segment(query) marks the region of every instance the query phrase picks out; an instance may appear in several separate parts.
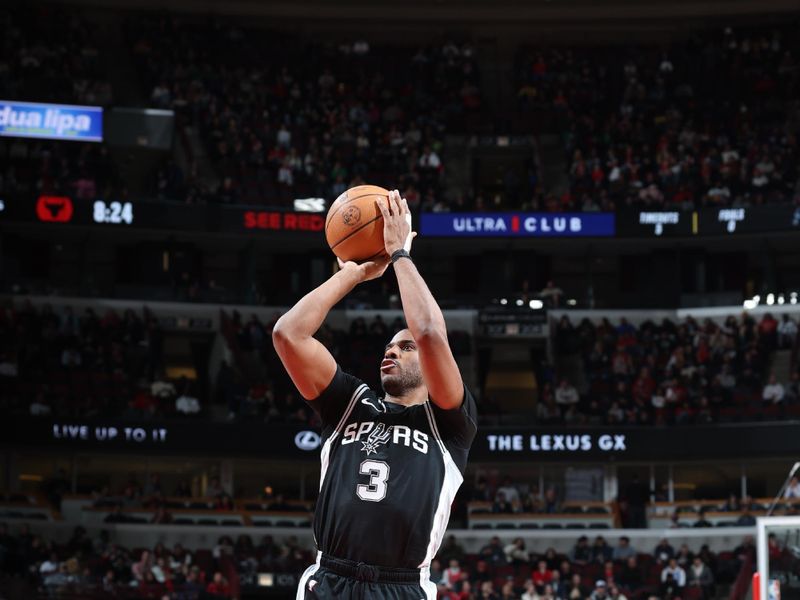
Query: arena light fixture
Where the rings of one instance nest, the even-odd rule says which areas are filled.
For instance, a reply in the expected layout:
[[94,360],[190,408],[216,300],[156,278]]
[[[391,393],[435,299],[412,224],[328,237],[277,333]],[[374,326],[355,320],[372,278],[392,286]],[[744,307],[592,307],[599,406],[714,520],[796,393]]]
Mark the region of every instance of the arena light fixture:
[[508,300],[505,298],[501,298],[500,300],[500,304],[505,306],[506,304],[507,306]]
[[541,300],[533,299],[535,300],[530,300],[529,305],[530,309],[537,310],[542,309],[544,305],[542,301]]
[[757,301],[753,299],[746,299],[743,304],[743,308],[746,310],[750,310],[755,309],[758,305]]
[[775,295],[772,293],[768,293],[766,299],[766,304],[770,306],[774,305],[775,301]]
[[516,305],[522,307],[524,303],[522,299],[517,299],[516,301]]

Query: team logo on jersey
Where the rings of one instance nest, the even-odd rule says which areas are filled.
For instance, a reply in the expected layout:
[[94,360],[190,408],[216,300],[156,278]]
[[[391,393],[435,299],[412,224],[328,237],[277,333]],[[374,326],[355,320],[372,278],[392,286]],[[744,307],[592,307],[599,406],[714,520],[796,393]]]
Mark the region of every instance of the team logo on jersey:
[[365,442],[362,442],[362,446],[361,450],[366,452],[368,456],[374,453],[377,453],[378,448],[386,443],[391,439],[392,433],[392,426],[386,427],[384,423],[378,423],[376,427],[371,432]]
[[373,421],[351,422],[345,428],[340,442],[343,447],[357,442],[362,444],[361,450],[369,455],[377,453],[385,445],[389,443],[409,447],[424,454],[428,454],[429,442],[429,437],[427,433],[404,425],[392,425],[387,427],[385,423]]

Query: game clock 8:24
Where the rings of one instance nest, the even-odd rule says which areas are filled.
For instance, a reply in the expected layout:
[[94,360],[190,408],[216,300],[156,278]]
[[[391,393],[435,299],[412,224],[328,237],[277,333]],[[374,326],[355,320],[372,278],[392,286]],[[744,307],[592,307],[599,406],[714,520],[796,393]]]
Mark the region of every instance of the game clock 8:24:
[[114,201],[106,203],[105,201],[97,200],[93,206],[93,219],[96,223],[109,224],[124,224],[131,225],[134,220],[133,206],[131,202],[120,202]]

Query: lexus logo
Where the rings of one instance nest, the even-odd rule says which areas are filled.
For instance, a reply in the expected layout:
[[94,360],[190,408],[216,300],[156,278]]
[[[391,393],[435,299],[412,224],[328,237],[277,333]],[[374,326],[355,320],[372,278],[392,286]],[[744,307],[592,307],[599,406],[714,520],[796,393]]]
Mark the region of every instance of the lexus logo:
[[317,449],[319,446],[321,441],[320,437],[316,432],[310,431],[302,431],[297,433],[294,439],[296,446],[300,449],[306,451],[311,451]]

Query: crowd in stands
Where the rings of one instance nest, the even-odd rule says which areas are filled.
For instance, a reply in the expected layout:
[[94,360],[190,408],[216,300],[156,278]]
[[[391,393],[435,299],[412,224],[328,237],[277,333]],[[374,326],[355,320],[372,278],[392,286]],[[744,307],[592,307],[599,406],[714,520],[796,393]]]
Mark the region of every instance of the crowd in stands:
[[[559,197],[544,193],[534,164],[526,173],[506,172],[497,202],[481,190],[442,190],[445,134],[472,132],[492,121],[484,112],[475,46],[468,42],[440,41],[417,47],[354,40],[334,43],[315,42],[289,33],[250,28],[241,21],[158,15],[125,17],[125,43],[138,69],[141,89],[151,105],[175,110],[188,161],[162,163],[152,184],[152,196],[179,201],[290,205],[294,198],[319,197],[331,200],[352,185],[370,181],[400,188],[413,209],[448,210],[523,208],[549,211],[684,208],[708,206],[749,206],[800,199],[796,123],[800,90],[799,47],[792,25],[707,30],[668,45],[520,48],[515,63],[519,109],[544,113],[564,133],[568,191]],[[77,11],[46,5],[20,6],[0,12],[4,35],[0,43],[0,85],[6,99],[108,106],[113,101],[106,53],[99,43],[95,25]],[[122,181],[104,145],[18,141],[0,144],[0,194],[53,191],[87,198],[118,196],[142,186]],[[184,135],[186,126],[199,135],[216,175],[198,174],[198,161]]]
[[300,545],[294,536],[277,541],[267,534],[257,545],[249,535],[239,535],[235,541],[229,536],[222,536],[212,548],[190,550],[177,543],[170,549],[160,542],[153,548],[127,548],[113,541],[109,530],[104,530],[94,537],[89,536],[84,528],[77,526],[67,543],[59,544],[33,533],[27,525],[22,525],[17,533],[12,533],[6,523],[0,523],[0,572],[28,585],[33,598],[36,591],[48,597],[58,597],[62,594],[96,598],[146,598],[160,600],[230,599],[240,597],[241,585],[256,584],[255,573],[262,572],[300,573],[313,559],[313,553]]
[[156,193],[161,197],[192,202],[208,197],[224,203],[290,204],[293,199],[311,196],[334,199],[347,188],[365,182],[385,182],[401,189],[412,207],[431,207],[439,202],[444,134],[461,128],[465,117],[479,110],[481,104],[474,49],[470,44],[446,43],[419,48],[371,44],[363,40],[325,44],[282,33],[254,30],[216,18],[201,22],[162,16],[131,19],[127,25],[129,39],[144,85],[151,90],[150,99],[154,105],[175,110],[184,123],[200,134],[221,180],[217,190],[204,189],[191,174],[176,168],[166,169],[158,177]]
[[561,198],[535,198],[535,207],[550,210],[612,210],[633,207],[653,210],[724,206],[749,206],[798,199],[798,152],[796,132],[792,124],[797,116],[796,99],[800,93],[799,48],[792,24],[779,27],[729,28],[691,35],[690,39],[665,46],[616,46],[605,48],[526,48],[517,57],[518,102],[522,111],[538,109],[554,116],[564,132],[569,189]]
[[99,198],[123,198],[127,193],[127,189],[120,176],[119,171],[105,144],[86,143],[45,140],[28,140],[9,138],[0,138],[0,194],[9,199],[19,199],[31,204],[41,195],[66,196],[77,199],[92,200]]
[[[0,9],[0,25],[4,33],[0,42],[0,87],[4,100],[9,100],[107,106],[113,101],[104,55],[96,39],[95,29],[76,9],[49,5],[17,5],[12,9]],[[67,195],[77,198],[95,199],[125,192],[117,167],[104,144],[6,138],[0,139],[0,197],[33,199],[40,195]]]
[[[297,394],[271,344],[271,329],[278,315],[264,322],[254,315],[245,320],[238,312],[223,322],[223,333],[233,359],[223,361],[209,392],[196,380],[166,378],[163,353],[164,333],[158,319],[150,311],[98,312],[89,307],[77,315],[69,306],[55,310],[46,304],[37,309],[28,300],[0,309],[0,402],[9,413],[39,416],[111,416],[133,418],[209,416],[211,406],[222,406],[229,420],[258,418],[264,422],[316,425],[316,415]],[[800,370],[793,370],[788,381],[780,381],[767,367],[776,348],[793,348],[798,329],[793,318],[784,314],[779,321],[768,313],[757,320],[745,313],[740,318],[728,317],[721,325],[710,320],[645,322],[635,327],[624,318],[616,325],[605,319],[596,324],[586,319],[576,324],[564,315],[554,327],[555,366],[542,368],[541,389],[532,417],[540,424],[638,425],[655,424],[702,424],[738,420],[778,419],[795,412],[800,401]],[[345,369],[379,390],[377,363],[390,332],[401,328],[402,322],[386,323],[378,316],[367,322],[362,316],[353,320],[346,331],[323,325],[317,336]],[[468,333],[451,331],[449,340],[457,357],[472,352]],[[503,412],[487,398],[484,414]]]
[[[800,372],[793,370],[789,381],[780,382],[767,370],[771,356],[776,349],[793,347],[798,329],[792,316],[783,315],[779,321],[768,313],[757,319],[745,313],[739,318],[729,315],[721,325],[709,319],[700,322],[690,317],[678,323],[665,319],[660,323],[648,321],[635,326],[623,318],[615,326],[607,318],[596,324],[586,319],[575,325],[568,316],[563,316],[554,328],[554,341],[562,376],[557,379],[555,372],[549,371],[536,408],[536,419],[542,423],[593,424],[701,424],[762,417],[777,418],[794,409],[800,401]],[[582,377],[584,381],[571,382],[566,374],[570,364],[573,378]]]
[[112,102],[112,96],[104,57],[97,40],[96,29],[73,7],[37,4],[18,4],[13,7],[0,9],[0,26],[4,34],[0,40],[0,87],[3,91],[3,100],[9,100],[106,106]]
[[[454,536],[449,536],[432,565],[432,580],[438,582],[439,598],[450,600],[554,600],[620,600],[628,598],[659,598],[663,600],[678,598],[706,599],[716,597],[716,585],[732,583],[745,562],[754,561],[755,549],[752,537],[745,538],[734,550],[716,554],[705,545],[693,552],[685,543],[676,548],[664,538],[654,549],[635,548],[628,537],[622,537],[614,547],[600,535],[591,543],[586,536],[581,536],[568,554],[560,554],[552,548],[537,552],[527,548],[524,539],[520,537],[505,543],[495,536],[475,555],[467,554]],[[789,553],[774,540],[778,556]]]
[[[696,551],[685,544],[674,546],[664,538],[653,548],[639,548],[625,535],[613,546],[602,536],[580,536],[571,550],[562,554],[551,548],[531,549],[521,537],[504,541],[494,536],[475,553],[468,553],[453,535],[447,538],[431,565],[431,579],[437,586],[440,600],[620,600],[624,598],[690,598],[698,600],[716,597],[716,586],[731,584],[744,566],[750,569],[756,553],[752,537],[747,537],[733,550],[716,553],[703,543]],[[291,537],[278,540],[267,534],[257,544],[249,535],[221,536],[213,548],[190,550],[177,543],[171,549],[160,543],[153,548],[126,548],[115,542],[107,529],[92,537],[81,527],[76,527],[67,543],[58,544],[32,532],[24,523],[13,533],[4,522],[0,526],[0,573],[24,582],[35,590],[53,595],[62,592],[94,592],[93,597],[156,598],[162,600],[188,600],[238,597],[242,586],[257,585],[258,573],[285,573],[297,576],[313,561],[314,552]],[[786,547],[774,535],[769,539],[770,557],[776,566],[796,563]]]
[[[161,404],[165,389],[157,384],[163,363],[163,332],[157,319],[146,311],[142,315],[127,309],[122,315],[110,309],[99,315],[92,307],[79,312],[68,306],[56,310],[48,305],[36,308],[28,300],[0,308],[0,401],[7,413],[40,416],[124,416],[144,417],[174,412],[174,408]],[[191,386],[185,381],[181,392],[186,395]]]

